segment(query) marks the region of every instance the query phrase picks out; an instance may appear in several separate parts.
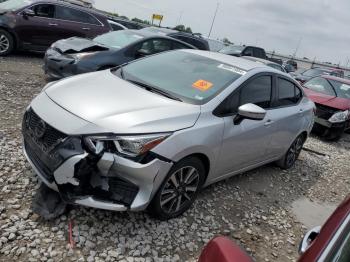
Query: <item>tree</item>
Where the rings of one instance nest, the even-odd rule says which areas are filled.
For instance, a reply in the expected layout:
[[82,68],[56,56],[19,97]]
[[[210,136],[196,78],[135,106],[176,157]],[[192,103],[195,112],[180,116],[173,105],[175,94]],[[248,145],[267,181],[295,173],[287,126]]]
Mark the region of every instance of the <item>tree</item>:
[[225,37],[225,38],[222,39],[222,42],[227,45],[230,45],[235,44],[229,40],[229,39]]
[[186,29],[184,25],[178,25],[174,27],[174,30],[183,31],[187,30]]
[[184,26],[186,25],[178,25],[176,26],[172,29],[177,30],[183,32],[192,33],[192,29],[189,27]]
[[185,30],[185,32],[190,33],[192,33],[192,29],[189,27],[188,26]]
[[147,20],[143,20],[135,17],[136,18],[134,18],[130,20],[138,23],[145,24],[146,24],[150,25],[151,23],[151,22]]

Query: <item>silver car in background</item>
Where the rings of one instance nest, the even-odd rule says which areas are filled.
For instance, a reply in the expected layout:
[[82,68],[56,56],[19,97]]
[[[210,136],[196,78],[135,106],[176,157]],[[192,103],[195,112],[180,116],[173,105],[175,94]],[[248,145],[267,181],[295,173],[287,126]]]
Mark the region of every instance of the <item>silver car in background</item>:
[[239,173],[276,161],[279,166],[286,169],[293,166],[313,125],[314,105],[304,94],[298,83],[286,74],[269,67],[244,59],[206,51],[178,50],[148,57],[114,69],[81,75],[48,84],[32,102],[24,115],[23,124],[24,150],[27,158],[43,182],[52,189],[60,192],[61,197],[69,203],[116,211],[136,211],[148,209],[158,219],[169,219],[180,215],[190,207],[201,188]]

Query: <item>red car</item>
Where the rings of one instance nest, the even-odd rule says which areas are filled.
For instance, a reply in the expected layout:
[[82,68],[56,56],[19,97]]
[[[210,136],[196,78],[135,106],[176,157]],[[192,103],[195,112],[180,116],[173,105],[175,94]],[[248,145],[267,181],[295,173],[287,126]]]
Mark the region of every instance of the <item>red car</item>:
[[314,129],[315,130],[329,140],[338,140],[342,135],[344,131],[350,131],[350,80],[328,75],[324,75],[322,76],[316,77],[303,84],[304,90],[307,95],[316,105],[316,113]]
[[[350,195],[333,213],[322,227],[317,227],[309,231],[304,237],[300,244],[299,249],[300,257],[297,262],[314,262],[312,261],[323,262],[333,261],[342,262],[350,262]],[[198,262],[251,262],[254,260],[249,256],[228,238],[222,237],[217,237],[210,241],[204,249],[201,254]]]

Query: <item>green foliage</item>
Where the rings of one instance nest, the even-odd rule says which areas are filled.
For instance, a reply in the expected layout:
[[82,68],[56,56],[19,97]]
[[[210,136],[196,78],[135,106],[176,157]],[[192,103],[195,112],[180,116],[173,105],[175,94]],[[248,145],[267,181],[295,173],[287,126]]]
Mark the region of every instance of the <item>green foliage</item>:
[[130,20],[138,23],[140,23],[150,25],[151,23],[151,22],[147,20],[143,20],[135,17],[136,18],[134,18]]
[[224,44],[229,45],[233,45],[234,43],[229,40],[229,39],[225,37],[225,38],[222,39],[222,42],[224,42]]
[[186,25],[178,25],[174,27],[174,29],[182,32],[192,33],[192,29],[189,27],[184,26]]

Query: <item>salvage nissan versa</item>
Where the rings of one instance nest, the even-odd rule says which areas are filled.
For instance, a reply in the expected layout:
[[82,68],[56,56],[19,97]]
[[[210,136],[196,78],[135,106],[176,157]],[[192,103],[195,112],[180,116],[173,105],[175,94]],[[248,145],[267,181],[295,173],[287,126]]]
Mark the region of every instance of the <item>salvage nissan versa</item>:
[[23,121],[24,150],[29,161],[43,182],[52,189],[59,191],[62,198],[69,203],[117,211],[130,211],[148,210],[159,219],[169,219],[180,215],[190,207],[200,189],[210,184],[264,164],[275,161],[283,168],[290,168],[297,158],[313,124],[314,103],[307,98],[298,83],[286,74],[269,67],[240,58],[217,53],[195,50],[176,50],[137,60],[122,67],[77,76],[48,84],[32,102],[25,113]]

